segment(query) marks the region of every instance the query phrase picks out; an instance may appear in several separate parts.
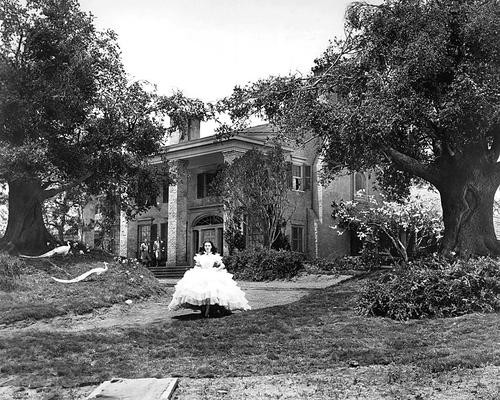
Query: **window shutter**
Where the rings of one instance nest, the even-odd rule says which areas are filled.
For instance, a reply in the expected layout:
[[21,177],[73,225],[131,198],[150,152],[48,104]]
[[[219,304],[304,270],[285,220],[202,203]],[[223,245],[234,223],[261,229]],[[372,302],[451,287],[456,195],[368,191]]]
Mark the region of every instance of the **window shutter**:
[[153,242],[158,239],[158,225],[156,224],[152,224],[151,227],[151,233],[150,244],[151,246]]
[[164,203],[168,203],[169,193],[169,185],[167,181],[163,181],[162,184],[162,202]]
[[287,162],[286,164],[287,172],[287,185],[290,190],[293,186],[292,185],[292,164],[291,162]]
[[198,230],[194,230],[192,231],[193,235],[192,238],[193,240],[192,245],[193,251],[193,255],[197,253],[199,249],[198,247],[199,245],[199,232]]
[[204,180],[205,175],[203,174],[198,174],[197,177],[197,198],[199,199],[204,197],[204,184],[205,178]]
[[147,204],[151,207],[157,206],[158,204],[157,199],[157,195],[154,193],[150,193],[149,198],[149,200]]
[[310,190],[311,188],[311,166],[307,165],[305,165],[304,168],[304,190]]
[[217,248],[220,255],[223,255],[223,228],[218,228],[217,231]]

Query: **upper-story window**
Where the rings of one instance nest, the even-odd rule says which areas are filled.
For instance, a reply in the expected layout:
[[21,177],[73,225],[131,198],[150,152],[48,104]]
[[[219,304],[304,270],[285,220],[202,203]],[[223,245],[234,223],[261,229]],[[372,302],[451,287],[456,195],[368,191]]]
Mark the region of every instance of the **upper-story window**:
[[197,198],[199,199],[207,197],[211,195],[210,190],[210,186],[216,174],[214,173],[201,173],[197,175]]
[[354,175],[354,196],[365,196],[368,194],[367,191],[367,183],[365,174],[361,172],[355,172]]
[[296,165],[292,165],[292,189],[295,190],[303,190],[302,175],[302,166]]
[[292,190],[298,191],[311,190],[311,166],[307,165],[292,165]]

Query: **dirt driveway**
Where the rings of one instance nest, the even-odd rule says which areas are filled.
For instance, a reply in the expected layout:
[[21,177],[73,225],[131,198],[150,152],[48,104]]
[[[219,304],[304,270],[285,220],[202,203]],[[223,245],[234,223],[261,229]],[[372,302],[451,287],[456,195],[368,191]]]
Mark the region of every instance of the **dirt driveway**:
[[[32,322],[24,322],[16,323],[0,329],[0,334],[15,334],[21,331],[46,331],[75,332],[103,328],[107,329],[139,326],[157,322],[172,321],[172,317],[192,313],[197,313],[197,311],[181,310],[174,312],[169,311],[167,307],[177,281],[173,279],[161,280],[169,287],[170,291],[168,296],[147,301],[117,304],[109,308],[97,310],[90,314],[80,315],[69,315]],[[291,303],[298,300],[311,291],[333,285],[347,279],[349,275],[343,275],[336,277],[325,275],[306,275],[290,281],[254,282],[239,281],[239,285],[245,292],[252,309],[258,309]]]

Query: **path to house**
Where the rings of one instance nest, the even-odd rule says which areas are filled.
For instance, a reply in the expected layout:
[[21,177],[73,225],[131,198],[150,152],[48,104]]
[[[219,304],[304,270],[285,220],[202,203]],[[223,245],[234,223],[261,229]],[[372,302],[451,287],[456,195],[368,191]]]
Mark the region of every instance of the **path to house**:
[[[32,322],[19,322],[0,329],[0,334],[15,334],[21,331],[46,331],[75,332],[103,328],[110,329],[114,328],[135,327],[152,323],[173,321],[172,317],[192,313],[200,313],[196,311],[182,310],[174,312],[169,311],[167,307],[174,289],[173,288],[177,280],[173,279],[160,280],[169,287],[169,292],[167,297],[139,302],[134,302],[130,305],[124,303],[115,305],[109,308],[95,310],[92,314],[78,315],[70,315]],[[291,303],[298,300],[311,291],[327,287],[350,277],[346,275],[336,276],[322,275],[305,275],[289,281],[253,282],[239,281],[239,285],[245,292],[252,309],[258,309]]]

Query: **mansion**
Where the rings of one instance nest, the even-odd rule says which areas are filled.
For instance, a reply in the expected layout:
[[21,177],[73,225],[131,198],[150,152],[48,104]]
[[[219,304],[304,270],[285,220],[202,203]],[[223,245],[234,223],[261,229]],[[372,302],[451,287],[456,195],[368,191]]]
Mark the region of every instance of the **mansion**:
[[[213,136],[200,137],[200,121],[192,120],[186,135],[172,137],[171,144],[165,147],[162,155],[150,161],[156,165],[167,160],[176,170],[176,184],[169,186],[165,185],[155,205],[129,222],[122,216],[116,227],[112,245],[112,252],[128,258],[138,258],[140,244],[146,240],[150,245],[157,240],[161,243],[160,263],[165,265],[164,269],[184,269],[192,264],[193,257],[205,240],[211,240],[223,255],[228,253],[228,247],[224,240],[225,213],[219,198],[210,195],[209,190],[210,183],[220,165],[231,162],[252,148],[265,152],[272,146],[268,139],[273,136],[273,129],[269,124],[252,127],[230,138],[216,141]],[[310,142],[301,148],[282,146],[288,160],[292,165],[289,200],[294,207],[285,228],[285,234],[290,244],[291,250],[305,253],[310,258],[329,258],[351,253],[351,239],[348,233],[341,235],[333,228],[332,203],[342,200],[362,200],[374,193],[373,180],[361,173],[342,175],[325,185],[319,183],[318,175],[321,170],[321,162],[315,142]],[[88,232],[85,241],[87,245],[94,245],[93,232]],[[90,207],[85,218],[93,219],[96,210]]]

